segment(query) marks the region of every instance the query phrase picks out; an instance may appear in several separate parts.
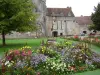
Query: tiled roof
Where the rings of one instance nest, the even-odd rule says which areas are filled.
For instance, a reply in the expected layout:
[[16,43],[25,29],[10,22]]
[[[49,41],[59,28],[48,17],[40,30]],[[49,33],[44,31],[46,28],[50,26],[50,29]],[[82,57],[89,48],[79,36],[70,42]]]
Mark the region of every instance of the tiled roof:
[[76,17],[76,22],[80,25],[88,25],[93,23],[91,19],[91,16],[79,16],[81,17]]
[[72,11],[71,7],[66,7],[68,8],[47,8],[47,16],[64,16],[64,17],[68,16],[69,12],[73,18],[74,16],[74,15]]

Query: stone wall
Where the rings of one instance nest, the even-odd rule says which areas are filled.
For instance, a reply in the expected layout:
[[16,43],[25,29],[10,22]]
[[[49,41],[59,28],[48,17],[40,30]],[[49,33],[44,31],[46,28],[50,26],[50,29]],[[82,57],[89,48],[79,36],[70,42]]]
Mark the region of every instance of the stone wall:
[[37,21],[37,25],[38,25],[40,29],[39,28],[39,33],[41,33],[45,36],[47,35],[46,31],[47,33],[46,28],[46,0],[33,0],[33,3],[35,3],[36,8],[35,12],[39,15]]
[[48,32],[48,36],[52,36],[52,32],[57,31],[58,32],[58,36],[60,36],[61,32],[64,36],[67,35],[78,35],[79,33],[79,26],[75,21],[75,17],[55,17],[57,18],[47,16],[47,22],[46,23]]

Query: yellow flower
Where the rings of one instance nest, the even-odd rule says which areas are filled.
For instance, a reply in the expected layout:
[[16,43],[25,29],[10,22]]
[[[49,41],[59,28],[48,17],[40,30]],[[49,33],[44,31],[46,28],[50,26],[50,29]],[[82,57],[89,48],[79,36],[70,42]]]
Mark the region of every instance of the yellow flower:
[[32,70],[32,68],[30,67],[26,70]]
[[24,66],[24,68],[27,68],[27,66]]

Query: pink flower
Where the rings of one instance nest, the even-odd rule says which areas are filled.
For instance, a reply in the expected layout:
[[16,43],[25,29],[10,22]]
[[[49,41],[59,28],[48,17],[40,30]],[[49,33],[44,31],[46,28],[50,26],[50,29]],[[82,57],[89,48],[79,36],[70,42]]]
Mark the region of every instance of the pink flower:
[[19,55],[20,53],[20,51],[19,50],[15,50],[14,53],[15,55]]
[[9,61],[13,58],[10,56],[5,57],[8,59],[6,60],[10,60]]
[[27,53],[27,55],[32,55],[32,51],[30,49]]
[[22,51],[22,56],[26,56],[26,52],[24,51]]
[[40,72],[38,72],[37,75],[40,75]]

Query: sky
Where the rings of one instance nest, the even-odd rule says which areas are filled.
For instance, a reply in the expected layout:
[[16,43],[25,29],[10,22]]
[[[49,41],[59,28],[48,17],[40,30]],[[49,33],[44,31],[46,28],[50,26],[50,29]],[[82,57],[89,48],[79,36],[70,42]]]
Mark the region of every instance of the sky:
[[75,16],[82,16],[80,15],[86,16],[90,16],[93,11],[94,13],[94,6],[98,6],[97,5],[100,1],[100,0],[46,0],[46,6],[49,8],[65,8],[69,6],[70,7],[72,7],[72,10]]

